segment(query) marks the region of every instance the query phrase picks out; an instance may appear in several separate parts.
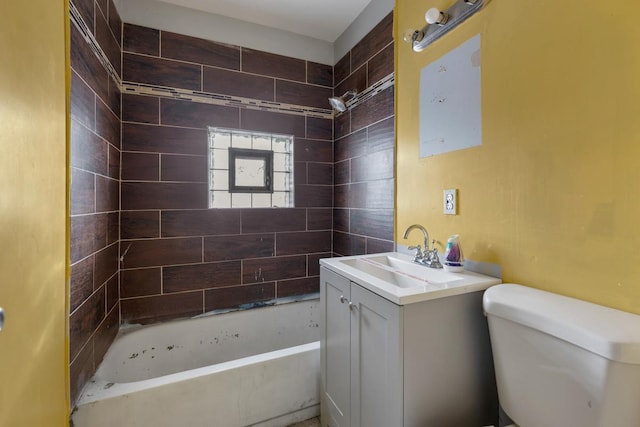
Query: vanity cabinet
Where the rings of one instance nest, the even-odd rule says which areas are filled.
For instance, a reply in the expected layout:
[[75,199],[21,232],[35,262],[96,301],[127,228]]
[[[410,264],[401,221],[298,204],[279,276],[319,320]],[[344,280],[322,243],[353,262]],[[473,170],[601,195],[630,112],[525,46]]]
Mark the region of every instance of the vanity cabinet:
[[495,423],[497,416],[497,399],[486,319],[482,313],[482,292],[474,292],[404,305],[397,305],[322,265],[320,274],[321,308],[321,422],[323,427],[480,426]]

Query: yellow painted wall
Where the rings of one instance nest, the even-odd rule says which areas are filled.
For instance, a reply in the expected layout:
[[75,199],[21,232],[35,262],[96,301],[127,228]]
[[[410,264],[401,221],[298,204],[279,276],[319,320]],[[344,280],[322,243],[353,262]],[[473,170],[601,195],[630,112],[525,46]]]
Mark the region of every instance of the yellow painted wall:
[[68,67],[66,18],[67,0],[33,0],[27,2],[3,0],[0,16],[0,304],[6,311],[6,324],[0,335],[0,426],[57,427],[68,426],[67,321],[67,131]]
[[[640,24],[640,3],[621,0],[576,3],[547,0],[492,0],[482,11],[421,53],[413,53],[407,43],[397,42],[397,214],[396,233],[398,244],[408,244],[401,237],[408,224],[422,223],[440,242],[459,232],[466,258],[502,265],[504,281],[521,283],[640,314]],[[477,33],[481,34],[483,143],[479,147],[418,159],[419,74],[421,69]],[[396,40],[401,40],[404,29],[421,27],[423,14],[432,5],[447,9],[451,0],[397,0],[396,5]],[[459,215],[453,217],[442,214],[442,191],[447,188],[459,188]]]

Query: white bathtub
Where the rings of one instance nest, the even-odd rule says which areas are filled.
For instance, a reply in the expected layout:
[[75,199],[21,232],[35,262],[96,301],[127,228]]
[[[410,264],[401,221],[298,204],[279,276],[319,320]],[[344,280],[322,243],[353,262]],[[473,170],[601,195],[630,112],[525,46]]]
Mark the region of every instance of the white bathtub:
[[320,364],[319,359],[319,311],[317,299],[147,326],[123,328],[109,350],[94,377],[85,387],[72,417],[73,427],[126,427],[191,426],[222,427],[267,426],[281,427],[319,415]]

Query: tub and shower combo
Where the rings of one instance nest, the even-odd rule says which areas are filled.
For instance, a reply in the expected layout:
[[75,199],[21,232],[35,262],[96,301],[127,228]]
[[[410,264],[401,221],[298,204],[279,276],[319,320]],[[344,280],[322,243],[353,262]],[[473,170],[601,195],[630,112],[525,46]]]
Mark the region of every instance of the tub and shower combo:
[[72,417],[74,427],[218,426],[222,427],[241,426],[280,427],[317,416],[320,411],[319,302],[315,299],[248,310],[212,315],[148,326],[132,326],[122,328],[95,375],[85,388]]

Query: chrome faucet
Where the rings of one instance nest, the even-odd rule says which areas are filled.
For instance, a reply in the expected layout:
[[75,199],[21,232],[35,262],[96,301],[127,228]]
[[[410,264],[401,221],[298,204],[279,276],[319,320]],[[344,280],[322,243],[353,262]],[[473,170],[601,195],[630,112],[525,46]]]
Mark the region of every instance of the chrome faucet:
[[412,246],[409,247],[410,250],[416,250],[414,257],[413,262],[432,268],[443,268],[439,260],[437,250],[435,247],[435,239],[432,241],[433,249],[429,250],[429,235],[426,229],[421,224],[413,224],[407,228],[403,235],[403,239],[407,239],[408,235],[412,230],[417,229],[422,232],[424,240],[424,252],[420,245]]

